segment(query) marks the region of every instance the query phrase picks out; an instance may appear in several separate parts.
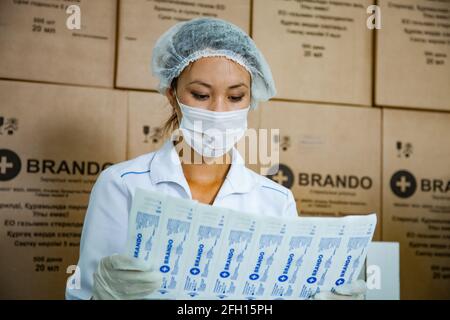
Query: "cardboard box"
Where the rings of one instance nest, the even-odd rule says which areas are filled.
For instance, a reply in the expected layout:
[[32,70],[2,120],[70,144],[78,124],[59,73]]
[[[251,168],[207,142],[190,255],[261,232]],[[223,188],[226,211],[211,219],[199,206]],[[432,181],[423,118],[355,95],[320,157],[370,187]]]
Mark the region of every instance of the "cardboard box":
[[[264,104],[261,109],[261,128],[280,129],[279,143],[280,147],[279,171],[268,175],[271,179],[291,189],[296,199],[299,215],[324,216],[336,216],[356,214],[380,213],[381,174],[380,170],[381,154],[381,110],[371,108],[308,104],[272,101]],[[380,219],[373,239],[380,240]]]
[[[16,79],[106,87],[113,87],[115,51],[116,12],[117,0],[102,0],[90,1],[86,0],[74,1],[47,0],[35,1],[23,0],[25,1],[3,0],[0,4],[0,78]],[[66,22],[76,22],[75,16],[78,12],[72,11],[66,14],[66,8],[73,4],[79,7],[80,29],[69,29]]]
[[120,4],[118,56],[116,86],[122,88],[151,89],[156,91],[157,81],[151,74],[151,60],[153,47],[159,37],[172,26],[178,22],[202,16],[211,16],[227,20],[242,28],[245,32],[249,32],[250,24],[250,0],[200,0],[193,2],[165,2],[142,0],[121,0]]
[[251,143],[259,143],[261,139],[261,135],[259,130],[260,128],[261,104],[255,109],[249,111],[247,121],[247,129],[244,135],[238,142],[236,145],[236,148],[244,160],[247,167],[252,170],[259,174],[261,173],[261,168],[259,160],[256,156],[252,157],[251,152]]
[[450,299],[450,240],[449,236],[450,226],[450,146],[449,142],[450,130],[450,114],[446,113],[395,110],[383,109],[383,190],[382,235],[383,241],[396,241],[400,242],[401,280],[401,299]]
[[113,163],[125,160],[126,148],[126,93],[111,90],[28,83],[13,81],[0,81],[0,253],[0,299],[63,299],[67,277],[74,271],[73,266],[78,263],[80,236],[91,189],[100,171]]
[[[133,91],[128,91],[128,131],[127,158],[131,159],[143,154],[158,150],[166,140],[170,138],[170,135],[164,135],[162,131],[163,125],[171,115],[172,111],[172,107],[166,97],[158,93]],[[246,162],[248,167],[256,172],[260,169],[257,160],[251,161],[250,157],[246,156],[248,152],[248,141],[243,138],[238,142],[237,147]],[[248,117],[248,131],[252,130],[256,131],[256,136],[258,135],[260,107],[249,112]]]
[[127,158],[131,159],[146,153],[152,152],[160,148],[168,136],[164,136],[162,130],[164,124],[171,114],[173,109],[166,97],[160,94],[148,92],[129,91],[128,94],[128,131]]
[[376,104],[382,106],[412,107],[417,108],[443,110],[450,110],[450,34],[449,30],[450,12],[450,3],[442,1],[414,0],[396,0],[392,1],[379,1],[382,14],[382,29],[377,31],[376,78]]
[[257,45],[263,53],[271,67],[277,87],[277,98],[283,99],[364,105],[372,105],[372,43],[373,31],[366,28],[366,20],[369,16],[366,12],[367,7],[374,2],[370,0],[356,1],[334,1],[310,2],[266,0],[254,0],[252,35]]

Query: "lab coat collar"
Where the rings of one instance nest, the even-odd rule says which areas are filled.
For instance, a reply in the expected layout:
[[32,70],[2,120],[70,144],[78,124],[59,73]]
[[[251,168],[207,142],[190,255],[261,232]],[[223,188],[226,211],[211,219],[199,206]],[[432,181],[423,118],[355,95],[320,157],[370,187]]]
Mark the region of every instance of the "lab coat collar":
[[[154,153],[155,155],[150,164],[150,178],[153,184],[165,182],[172,182],[181,186],[189,196],[191,199],[192,197],[189,186],[183,172],[180,159],[171,139],[168,139],[160,149]],[[249,169],[245,167],[245,163],[238,150],[234,147],[232,149],[232,163],[225,180],[216,198],[217,199],[233,193],[246,193],[251,191],[255,186],[257,182],[255,178],[252,174]]]

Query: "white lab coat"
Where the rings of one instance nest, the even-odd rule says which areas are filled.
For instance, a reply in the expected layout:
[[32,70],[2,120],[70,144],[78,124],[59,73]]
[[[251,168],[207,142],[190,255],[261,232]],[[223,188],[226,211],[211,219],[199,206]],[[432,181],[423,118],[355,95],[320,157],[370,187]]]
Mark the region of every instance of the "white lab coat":
[[[132,200],[136,187],[162,192],[169,195],[186,199],[192,199],[190,189],[183,173],[180,160],[170,138],[159,150],[113,165],[102,171],[92,189],[82,232],[78,265],[81,288],[66,288],[66,299],[88,299],[92,296],[93,274],[101,258],[117,253],[123,253],[127,238],[128,218]],[[214,201],[213,205],[261,215],[290,217],[297,216],[296,204],[291,191],[267,178],[252,171],[243,165],[243,160],[237,149],[232,148],[232,163],[225,180]],[[74,280],[72,275],[69,281]]]

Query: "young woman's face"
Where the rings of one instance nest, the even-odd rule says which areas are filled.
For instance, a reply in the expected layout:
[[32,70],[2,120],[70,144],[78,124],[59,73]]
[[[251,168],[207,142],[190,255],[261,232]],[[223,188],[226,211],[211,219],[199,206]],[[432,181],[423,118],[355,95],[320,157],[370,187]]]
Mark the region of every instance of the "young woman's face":
[[[176,90],[177,95],[180,102],[189,106],[220,112],[237,110],[246,108],[250,105],[251,99],[251,79],[250,75],[246,69],[237,63],[224,57],[205,57],[196,61],[185,68],[178,78]],[[168,93],[171,102],[176,103],[171,89]]]

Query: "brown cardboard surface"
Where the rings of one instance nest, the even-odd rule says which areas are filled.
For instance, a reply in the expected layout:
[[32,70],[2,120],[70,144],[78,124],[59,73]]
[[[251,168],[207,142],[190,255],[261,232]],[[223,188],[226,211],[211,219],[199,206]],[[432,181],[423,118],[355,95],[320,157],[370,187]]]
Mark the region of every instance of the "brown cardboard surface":
[[[280,129],[280,169],[276,174],[268,175],[271,179],[291,189],[296,199],[298,215],[325,216],[337,216],[353,214],[366,214],[374,212],[380,215],[381,172],[380,174],[381,150],[381,111],[373,108],[321,105],[272,101],[263,105],[261,111],[261,128]],[[380,236],[380,220],[378,222],[374,237],[377,241]]]
[[271,67],[277,87],[277,98],[307,101],[313,101],[362,105],[372,105],[372,42],[373,32],[366,27],[366,20],[369,16],[366,12],[366,8],[374,2],[369,0],[357,1],[351,0],[327,2],[260,0],[254,0],[252,35],[257,45],[263,53]]
[[383,241],[398,241],[400,245],[400,273],[401,299],[450,299],[450,146],[449,142],[450,130],[450,114],[445,113],[395,110],[383,109],[383,216],[382,235]]
[[156,90],[157,81],[151,74],[151,62],[152,50],[158,38],[173,25],[178,22],[202,16],[210,16],[224,19],[242,28],[245,32],[249,32],[250,24],[250,0],[204,0],[172,2],[165,2],[142,0],[121,0],[120,5],[117,75],[116,86],[122,88],[151,89]]
[[387,1],[381,0],[380,5],[382,16],[382,29],[377,32],[377,53],[376,88],[375,101],[377,105],[384,106],[410,107],[427,109],[450,110],[450,2],[426,0],[397,0]]
[[[37,1],[25,1],[3,0],[0,4],[0,77],[5,78],[107,87],[113,87],[115,50],[116,10],[116,0],[74,1],[45,0]],[[66,13],[66,8],[73,4],[78,5],[81,11],[81,30],[69,30],[65,24],[70,15]]]
[[162,129],[165,122],[170,116],[172,112],[172,108],[166,97],[160,94],[148,92],[137,92],[130,91],[128,94],[128,133],[127,158],[131,159],[143,154],[151,152],[159,149],[167,138],[167,136],[163,136]]
[[63,299],[68,267],[77,263],[81,230],[92,186],[101,170],[110,164],[125,160],[126,148],[126,93],[103,89],[25,83],[16,81],[0,81],[0,170],[0,299]]
[[259,174],[260,174],[260,163],[258,157],[251,157],[251,143],[259,143],[261,136],[259,132],[260,124],[261,107],[260,105],[255,109],[249,111],[247,121],[247,130],[241,140],[237,142],[236,147],[241,156],[244,160],[247,167],[252,170]]

